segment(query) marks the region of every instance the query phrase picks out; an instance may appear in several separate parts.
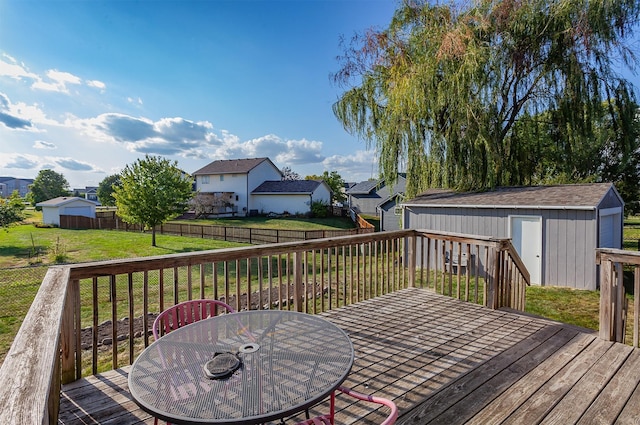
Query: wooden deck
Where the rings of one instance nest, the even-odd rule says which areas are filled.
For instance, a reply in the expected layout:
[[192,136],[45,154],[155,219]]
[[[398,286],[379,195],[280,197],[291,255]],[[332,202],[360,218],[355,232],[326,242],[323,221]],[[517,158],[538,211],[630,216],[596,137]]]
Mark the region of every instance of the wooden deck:
[[[595,333],[509,311],[493,310],[438,295],[423,289],[406,289],[322,314],[348,332],[356,349],[356,360],[346,385],[365,393],[372,393],[393,399],[400,409],[399,424],[573,424],[640,423],[640,351],[624,345],[600,340]],[[131,401],[126,384],[128,367],[75,382],[63,388],[59,420],[60,424],[152,424],[154,420]],[[377,423],[382,416],[379,412],[372,412],[361,402],[354,405],[339,397],[337,423]]]

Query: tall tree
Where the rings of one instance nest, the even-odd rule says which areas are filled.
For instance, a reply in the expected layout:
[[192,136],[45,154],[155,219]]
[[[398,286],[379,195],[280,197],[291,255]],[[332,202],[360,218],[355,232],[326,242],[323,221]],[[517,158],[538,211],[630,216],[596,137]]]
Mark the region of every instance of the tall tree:
[[287,166],[285,167],[284,167],[280,170],[282,174],[283,175],[282,180],[301,180],[301,176],[296,172],[291,169],[292,168]]
[[138,159],[135,163],[127,165],[120,175],[121,184],[114,187],[114,196],[118,210],[118,215],[127,223],[141,223],[145,229],[152,229],[152,246],[156,246],[156,234],[155,227],[176,216],[186,211],[189,200],[192,196],[192,181],[189,175],[184,174],[177,166],[177,162],[159,157],[146,155],[144,159]]
[[344,181],[340,175],[337,171],[324,171],[322,175],[309,175],[305,177],[305,180],[322,180],[328,185],[331,190],[331,203],[338,202],[343,202],[346,200],[346,196],[344,192]]
[[544,111],[555,111],[556,128],[566,134],[567,151],[580,151],[594,134],[593,119],[611,112],[604,105],[609,101],[621,110],[634,100],[630,85],[616,71],[618,61],[633,65],[636,59],[625,42],[632,34],[640,8],[638,0],[591,1],[587,0],[534,0],[525,2],[509,0],[477,0],[471,3],[439,3],[423,0],[405,0],[396,12],[388,28],[380,31],[371,30],[344,46],[341,67],[333,78],[347,89],[333,106],[334,113],[346,130],[363,138],[378,151],[382,176],[393,182],[399,168],[407,172],[407,197],[428,187],[441,186],[467,190],[530,182],[538,159],[531,148],[537,143],[533,135],[517,132],[519,122],[541,116]]
[[40,171],[30,186],[30,191],[28,195],[28,198],[32,205],[51,199],[62,196],[69,196],[69,184],[65,177],[61,174],[49,169],[45,169]]
[[107,206],[115,206],[115,199],[113,196],[115,186],[120,185],[120,174],[115,174],[106,177],[100,182],[97,191],[97,195],[98,199],[102,205]]

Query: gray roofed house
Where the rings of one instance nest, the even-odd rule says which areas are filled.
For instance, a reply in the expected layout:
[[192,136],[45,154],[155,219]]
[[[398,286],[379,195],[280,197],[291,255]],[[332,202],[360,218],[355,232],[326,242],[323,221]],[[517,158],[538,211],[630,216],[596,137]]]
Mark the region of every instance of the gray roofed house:
[[265,181],[282,179],[282,174],[269,158],[247,158],[243,159],[218,160],[212,162],[192,173],[195,180],[195,189],[204,194],[209,194],[214,198],[224,202],[225,206],[224,212],[234,215],[245,216],[258,211],[259,206],[254,204],[251,192]]
[[259,207],[259,211],[263,213],[272,213],[281,214],[286,212],[292,214],[301,214],[308,213],[311,208],[311,204],[315,202],[322,202],[329,205],[331,192],[330,188],[324,181],[308,180],[280,180],[278,181],[265,181],[255,189],[251,193],[255,205]]
[[571,287],[592,290],[597,288],[597,267],[595,263],[595,249],[601,247],[622,248],[622,236],[624,202],[612,183],[581,184],[521,187],[502,187],[491,191],[457,193],[449,190],[432,189],[402,203],[403,228],[426,229],[506,238],[510,238],[531,274],[532,282],[536,284]]
[[244,174],[248,173],[259,165],[265,162],[269,162],[275,169],[279,171],[271,161],[269,158],[263,157],[261,158],[248,158],[240,159],[218,160],[214,161],[198,170],[193,173],[193,176],[202,175],[236,174]]
[[383,203],[391,199],[395,199],[393,195],[405,193],[406,175],[399,172],[397,180],[393,185],[387,184],[386,180],[382,179],[376,180],[369,180],[358,183],[345,191],[348,198],[348,203],[349,207],[360,213],[372,215],[378,215],[379,211],[378,207]]

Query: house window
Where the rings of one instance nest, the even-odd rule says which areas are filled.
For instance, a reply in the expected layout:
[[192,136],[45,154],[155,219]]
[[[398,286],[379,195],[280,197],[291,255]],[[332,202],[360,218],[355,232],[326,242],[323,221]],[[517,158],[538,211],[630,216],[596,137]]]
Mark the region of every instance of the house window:
[[402,207],[398,206],[397,206],[395,207],[394,208],[394,215],[399,216],[402,214]]
[[205,175],[203,176],[202,177],[202,184],[209,184],[210,180],[210,176],[209,175]]
[[221,174],[220,176],[220,180],[221,182],[224,181],[224,175]]

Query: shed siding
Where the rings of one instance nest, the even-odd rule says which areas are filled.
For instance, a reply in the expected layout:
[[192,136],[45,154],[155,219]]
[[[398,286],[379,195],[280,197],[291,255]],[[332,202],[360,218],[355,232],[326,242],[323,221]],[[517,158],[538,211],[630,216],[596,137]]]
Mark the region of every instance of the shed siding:
[[395,214],[396,202],[387,202],[380,207],[380,227],[382,231],[387,231],[398,230],[402,228],[401,221],[401,216]]
[[594,210],[573,210],[515,209],[456,208],[406,207],[406,228],[439,230],[504,238],[509,237],[509,219],[510,215],[527,216],[542,216],[542,253],[543,257],[541,275],[543,285],[565,286],[583,289],[596,289],[595,249],[597,230]]
[[280,195],[268,194],[252,194],[252,204],[263,214],[271,213],[282,214],[286,212],[290,214],[304,214],[310,212],[310,203],[311,197],[307,194],[296,195],[294,194],[284,194]]
[[606,194],[601,202],[598,206],[599,209],[613,208],[618,207],[622,207],[623,205],[616,194],[613,190],[609,190]]

